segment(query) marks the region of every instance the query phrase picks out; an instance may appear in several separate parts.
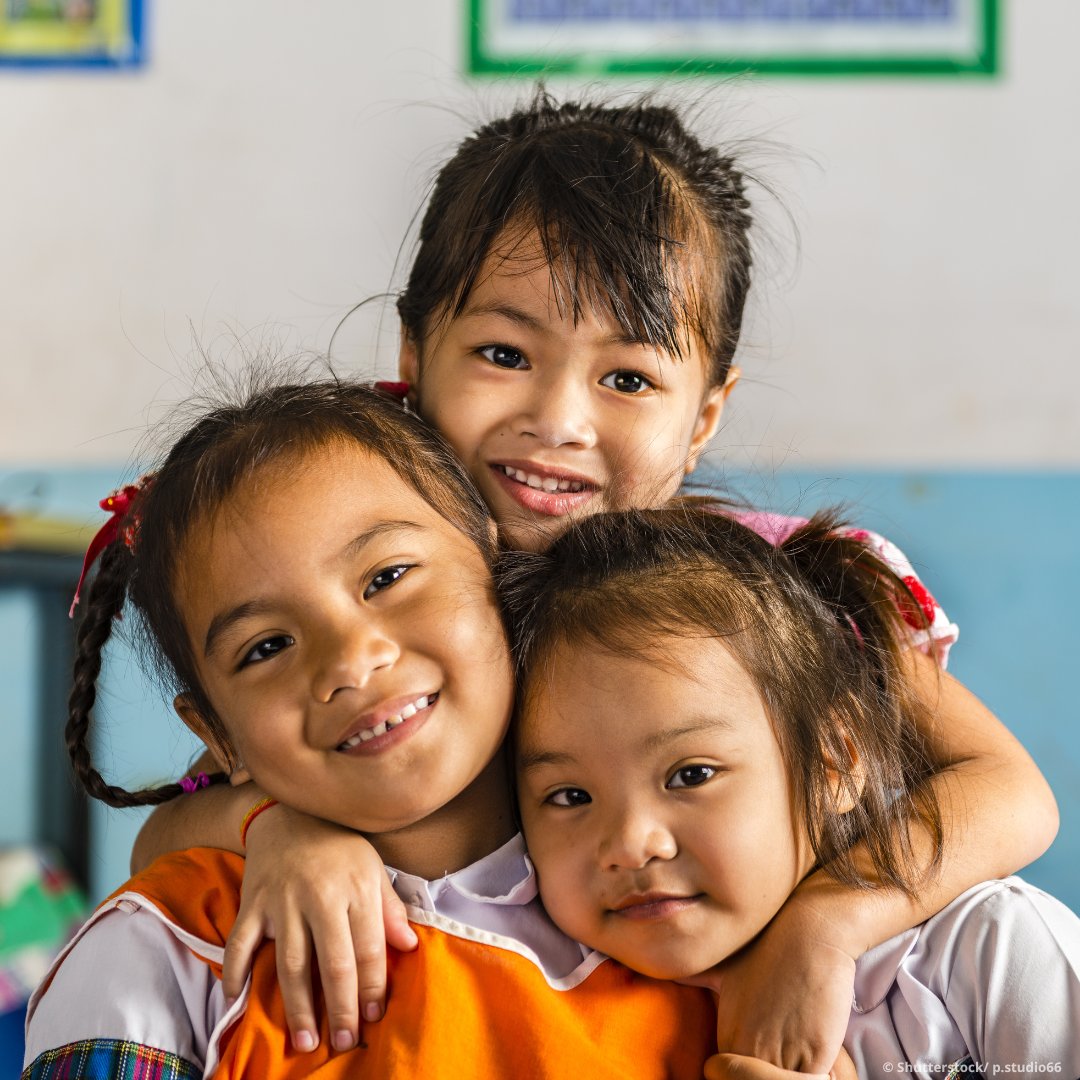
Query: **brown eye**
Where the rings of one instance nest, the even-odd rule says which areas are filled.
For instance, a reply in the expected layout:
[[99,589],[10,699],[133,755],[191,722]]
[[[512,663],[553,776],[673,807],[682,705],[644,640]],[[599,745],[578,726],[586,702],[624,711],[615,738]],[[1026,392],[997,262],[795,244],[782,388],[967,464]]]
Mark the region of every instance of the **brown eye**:
[[502,345],[490,345],[479,350],[480,355],[497,367],[514,370],[522,370],[527,368],[528,364],[522,353],[510,347]]
[[654,388],[649,379],[639,372],[628,370],[620,370],[611,373],[600,380],[600,384],[626,395],[637,395]]
[[670,789],[696,787],[705,783],[719,772],[715,767],[704,765],[692,765],[678,769],[669,780],[666,786]]
[[389,588],[404,576],[413,567],[410,565],[395,565],[381,570],[374,575],[364,591],[364,598],[369,599],[377,593]]
[[240,662],[241,669],[251,664],[263,662],[272,658],[294,644],[295,640],[290,635],[276,635],[262,640],[250,649]]
[[548,804],[564,807],[578,807],[592,802],[591,797],[584,789],[566,788],[554,792],[545,799]]

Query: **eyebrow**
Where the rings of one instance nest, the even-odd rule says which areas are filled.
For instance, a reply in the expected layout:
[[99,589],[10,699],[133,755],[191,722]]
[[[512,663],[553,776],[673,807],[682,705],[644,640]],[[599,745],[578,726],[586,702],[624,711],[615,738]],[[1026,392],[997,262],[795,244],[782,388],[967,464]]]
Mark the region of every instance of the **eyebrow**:
[[[642,754],[647,754],[662,748],[680,738],[708,731],[732,731],[736,727],[732,722],[722,717],[714,716],[695,721],[673,729],[655,732],[641,740],[636,747],[636,751]],[[545,766],[557,766],[574,765],[578,760],[569,752],[549,749],[536,749],[519,753],[518,766],[522,772]]]
[[[227,631],[242,620],[267,613],[274,609],[274,603],[268,598],[256,598],[243,602],[216,614],[211,621],[206,634],[203,647],[204,658],[209,659],[220,644],[221,639]],[[348,560],[357,556],[371,541],[383,535],[407,531],[422,531],[424,527],[415,522],[403,520],[380,521],[348,542],[341,551],[340,558]]]

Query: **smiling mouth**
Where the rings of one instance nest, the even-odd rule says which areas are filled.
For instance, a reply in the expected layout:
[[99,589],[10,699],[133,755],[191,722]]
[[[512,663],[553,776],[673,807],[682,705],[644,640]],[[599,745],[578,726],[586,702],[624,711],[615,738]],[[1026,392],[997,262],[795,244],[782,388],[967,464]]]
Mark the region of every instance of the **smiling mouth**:
[[506,465],[497,464],[493,467],[513,481],[539,491],[551,494],[558,493],[579,493],[590,487],[584,481],[540,475]]
[[671,917],[694,906],[702,899],[704,894],[680,895],[647,894],[640,896],[627,898],[614,908],[608,909],[611,915],[632,920],[659,920]]
[[433,706],[440,695],[436,692],[426,695],[422,695],[402,708],[399,713],[387,717],[371,727],[362,729],[339,744],[336,749],[342,752],[347,751],[384,735],[405,723],[418,713]]

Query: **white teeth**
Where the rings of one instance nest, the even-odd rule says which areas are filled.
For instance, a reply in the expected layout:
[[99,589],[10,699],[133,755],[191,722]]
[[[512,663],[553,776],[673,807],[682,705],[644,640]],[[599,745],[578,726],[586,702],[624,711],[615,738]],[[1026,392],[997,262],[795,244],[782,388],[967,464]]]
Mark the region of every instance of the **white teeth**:
[[390,716],[378,724],[370,728],[364,729],[344,741],[338,746],[337,750],[347,750],[384,734],[413,716],[419,711],[425,708],[434,700],[434,696],[424,695],[403,707],[399,715]]
[[542,490],[548,493],[563,492],[570,492],[575,493],[584,490],[584,482],[565,479],[557,479],[553,477],[542,477],[508,466],[501,466],[503,473],[517,482],[538,490]]

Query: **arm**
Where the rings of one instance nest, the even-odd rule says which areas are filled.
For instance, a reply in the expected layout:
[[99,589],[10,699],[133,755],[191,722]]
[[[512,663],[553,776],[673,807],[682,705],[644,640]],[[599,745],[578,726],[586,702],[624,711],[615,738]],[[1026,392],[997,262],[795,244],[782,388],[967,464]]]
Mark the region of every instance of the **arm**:
[[386,943],[402,951],[415,947],[416,938],[376,851],[360,834],[279,805],[259,815],[249,826],[246,852],[240,844],[240,827],[247,810],[265,794],[254,783],[206,788],[157,808],[140,831],[132,856],[132,870],[142,868],[159,855],[195,845],[220,847],[247,856],[241,906],[225,950],[222,990],[230,1001],[241,994],[254,952],[264,938],[276,938],[276,965],[288,1024],[295,1049],[314,1050],[318,1040],[311,977],[312,957],[317,957],[330,1030],[336,1049],[348,1049],[357,1042],[360,1016],[370,1022],[382,1017],[386,987]]
[[98,913],[79,933],[71,950],[54,967],[51,980],[35,993],[28,1009],[25,1054],[25,1080],[63,1076],[123,1077],[142,1068],[182,1080],[202,1077],[211,1033],[224,1011],[220,993],[214,993],[217,982],[208,964],[197,958],[149,908],[132,907],[132,911],[118,907]]
[[[718,1039],[720,1049],[763,1057],[781,1066],[822,1072],[833,1059],[843,1039],[850,1010],[856,959],[867,949],[922,922],[978,881],[1010,874],[1044,852],[1055,835],[1058,821],[1055,799],[1034,763],[1009,731],[961,684],[939,670],[933,660],[914,650],[910,653],[913,678],[922,695],[936,704],[932,729],[924,732],[948,767],[932,781],[943,811],[944,847],[940,867],[913,899],[894,889],[860,890],[842,886],[821,870],[807,877],[759,938],[715,973],[709,983],[722,992]],[[929,865],[933,845],[918,821],[912,826],[913,839]]]
[[[130,864],[132,874],[140,872],[161,855],[195,846],[216,847],[243,855],[239,840],[241,823],[246,812],[263,794],[252,782],[236,786],[216,785],[157,806],[141,828],[133,847]],[[198,772],[203,763],[202,758],[192,769]]]

